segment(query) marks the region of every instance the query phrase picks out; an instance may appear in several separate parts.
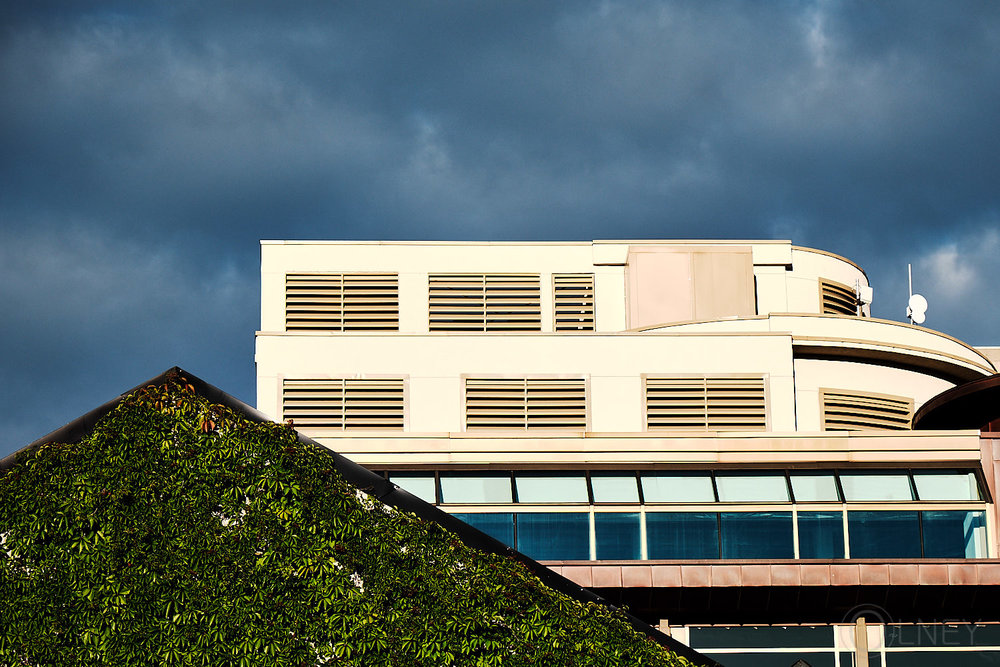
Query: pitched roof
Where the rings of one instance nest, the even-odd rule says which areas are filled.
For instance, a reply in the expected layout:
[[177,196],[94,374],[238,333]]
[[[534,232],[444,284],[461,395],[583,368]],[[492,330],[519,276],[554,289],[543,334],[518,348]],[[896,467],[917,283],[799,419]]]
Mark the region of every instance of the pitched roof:
[[[297,441],[329,455],[333,467],[348,483],[389,506],[414,514],[423,520],[435,523],[456,535],[466,546],[485,552],[505,556],[521,563],[548,587],[583,603],[595,603],[614,610],[615,606],[592,592],[581,587],[544,566],[432,505],[302,434],[297,432]],[[225,392],[178,367],[174,367],[125,392],[121,395],[0,460],[0,475],[6,474],[23,455],[49,443],[76,443],[90,434],[99,420],[117,407],[128,395],[151,385],[160,385],[172,380],[179,380],[191,386],[196,394],[207,400],[227,407],[247,420],[258,423],[271,421],[267,416]],[[628,621],[634,629],[695,664],[713,667],[719,664],[625,612]]]

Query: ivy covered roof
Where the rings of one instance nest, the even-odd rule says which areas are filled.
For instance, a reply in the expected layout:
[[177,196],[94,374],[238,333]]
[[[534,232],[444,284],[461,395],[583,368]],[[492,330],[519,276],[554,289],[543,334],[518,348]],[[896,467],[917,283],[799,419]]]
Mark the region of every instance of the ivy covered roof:
[[0,664],[7,665],[435,665],[716,665],[712,661],[663,635],[551,571],[292,430],[266,420],[262,414],[176,367],[0,462]]

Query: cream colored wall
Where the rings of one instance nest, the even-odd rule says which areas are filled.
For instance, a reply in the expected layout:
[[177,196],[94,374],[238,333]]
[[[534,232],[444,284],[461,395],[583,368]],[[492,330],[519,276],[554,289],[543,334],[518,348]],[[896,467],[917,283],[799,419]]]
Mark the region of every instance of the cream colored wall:
[[[399,274],[400,304],[400,332],[419,333],[427,331],[427,274],[438,272],[520,272],[541,274],[543,331],[551,331],[552,315],[551,273],[595,273],[595,306],[598,331],[621,331],[630,327],[629,317],[644,326],[658,323],[650,312],[664,310],[665,321],[681,321],[720,316],[753,316],[755,290],[758,314],[781,312],[819,312],[819,278],[827,278],[853,286],[856,277],[867,286],[865,275],[847,260],[812,250],[795,248],[787,241],[676,241],[533,243],[261,241],[261,331],[281,331],[284,325],[283,296],[286,272],[394,272]],[[630,248],[658,252],[663,258],[688,258],[687,263],[665,263],[662,269],[651,264],[644,292],[654,298],[660,289],[663,293],[663,305],[628,303],[627,264]],[[725,257],[724,285],[715,290],[706,288],[705,279]],[[755,285],[746,283],[752,276],[733,264],[734,258],[748,253]],[[632,285],[633,298],[643,292]],[[699,266],[700,284],[695,284]]]
[[[787,309],[783,312],[821,313],[821,304],[819,286],[819,279],[823,278],[835,281],[853,288],[856,280],[863,286],[869,286],[867,278],[862,270],[852,263],[838,256],[811,249],[792,247],[792,269],[787,278]],[[866,307],[866,315],[871,310]]]
[[922,373],[891,367],[840,360],[796,359],[794,363],[796,390],[795,394],[799,431],[822,431],[822,424],[819,391],[823,389],[833,389],[901,396],[914,400],[914,412],[925,402],[939,393],[953,387],[953,383]]
[[[463,429],[463,378],[466,374],[517,377],[540,375],[587,377],[590,431],[635,433],[643,429],[642,374],[732,375],[751,374],[767,376],[769,429],[778,432],[795,430],[797,404],[799,430],[815,430],[819,428],[818,389],[826,387],[912,396],[917,405],[952,384],[922,373],[845,361],[800,360],[796,365],[797,390],[793,385],[792,358],[795,345],[842,347],[901,353],[985,375],[995,370],[987,358],[956,340],[921,327],[864,318],[774,314],[767,316],[683,324],[637,333],[552,334],[552,272],[594,272],[598,332],[621,332],[629,317],[627,266],[630,251],[641,242],[550,243],[300,242],[263,241],[262,246],[262,332],[257,339],[258,405],[266,413],[279,416],[281,379],[392,375],[408,378],[407,429],[412,432],[451,432]],[[284,333],[284,274],[294,272],[394,272],[399,274],[400,332],[376,335]],[[521,334],[427,334],[427,274],[436,272],[520,272],[540,274],[543,332]],[[686,256],[706,248],[737,255],[750,253],[761,308],[816,313],[819,308],[819,278],[826,278],[850,285],[867,282],[862,271],[847,260],[818,251],[794,247],[788,242],[642,242],[642,246]]]
[[796,345],[824,346],[843,349],[849,348],[871,354],[873,358],[884,352],[910,356],[918,366],[932,361],[939,365],[952,365],[954,374],[963,375],[971,373],[976,376],[993,374],[995,370],[989,359],[977,350],[945,334],[926,328],[893,321],[834,315],[771,314],[771,316],[740,320],[724,320],[681,324],[658,328],[653,330],[663,333],[679,332],[717,332],[722,333],[757,332],[790,333]]
[[257,339],[258,408],[275,418],[280,416],[281,378],[334,378],[364,376],[405,376],[408,381],[408,430],[415,432],[446,432],[463,430],[464,376],[527,377],[533,376],[584,377],[588,379],[589,430],[605,432],[635,432],[643,430],[642,374],[713,375],[751,374],[767,376],[769,427],[777,432],[794,430],[791,342],[787,335],[743,335],[739,336],[627,334],[431,335],[258,335]]
[[[592,243],[514,244],[473,243],[261,241],[261,331],[278,332],[284,329],[284,290],[285,274],[291,272],[393,272],[399,275],[400,305],[400,332],[419,333],[428,331],[427,294],[427,273],[540,273],[542,323],[543,331],[552,330],[552,273],[595,273]],[[623,287],[616,286],[614,275],[624,275],[623,268],[601,267],[602,283],[597,296],[602,301],[609,300],[609,305],[597,304],[597,311],[608,310],[610,324],[621,324],[613,313],[623,307],[614,303],[621,300]]]

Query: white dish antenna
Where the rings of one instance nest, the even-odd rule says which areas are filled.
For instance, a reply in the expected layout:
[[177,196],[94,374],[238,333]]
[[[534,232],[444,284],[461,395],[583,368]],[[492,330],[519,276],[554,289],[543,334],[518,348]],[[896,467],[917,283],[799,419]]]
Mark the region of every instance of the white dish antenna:
[[909,299],[906,311],[908,316],[912,323],[921,324],[926,320],[926,312],[928,305],[926,298],[919,294],[912,294]]
[[909,292],[910,294],[906,310],[906,315],[912,324],[923,324],[926,319],[926,311],[928,307],[928,303],[925,297],[919,294],[912,293],[912,272],[911,265],[908,264],[908,272]]

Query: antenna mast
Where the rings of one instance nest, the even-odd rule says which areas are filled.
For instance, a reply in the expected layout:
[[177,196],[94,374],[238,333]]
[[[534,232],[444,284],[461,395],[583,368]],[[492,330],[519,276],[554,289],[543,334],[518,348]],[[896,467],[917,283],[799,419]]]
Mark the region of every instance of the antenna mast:
[[912,290],[912,266],[908,262],[908,286],[909,296],[906,314],[911,324],[922,324],[926,318],[925,314],[928,307],[928,303],[925,297],[919,294],[914,294]]

